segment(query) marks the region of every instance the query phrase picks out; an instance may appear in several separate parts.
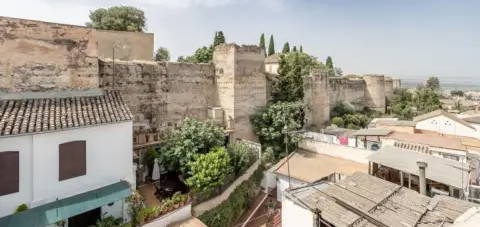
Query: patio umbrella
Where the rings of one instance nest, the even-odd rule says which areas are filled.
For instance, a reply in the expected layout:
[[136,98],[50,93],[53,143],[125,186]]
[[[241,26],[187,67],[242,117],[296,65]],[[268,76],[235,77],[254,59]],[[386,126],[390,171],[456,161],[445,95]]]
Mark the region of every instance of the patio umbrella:
[[160,179],[160,171],[159,164],[157,159],[155,159],[155,161],[152,173],[152,180],[154,180],[155,181]]

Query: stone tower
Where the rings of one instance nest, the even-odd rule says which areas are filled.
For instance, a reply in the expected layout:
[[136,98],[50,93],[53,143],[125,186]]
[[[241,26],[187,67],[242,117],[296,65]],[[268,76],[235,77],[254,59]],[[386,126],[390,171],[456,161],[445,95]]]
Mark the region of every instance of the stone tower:
[[304,78],[304,102],[306,106],[305,115],[305,125],[307,129],[312,130],[318,130],[322,128],[328,123],[330,116],[330,108],[328,92],[329,87],[328,84],[328,73],[317,69],[311,71],[310,75]]
[[393,85],[393,79],[390,77],[385,77],[384,84],[385,88],[385,96],[387,101],[388,99],[388,102],[391,102],[394,94],[393,91],[394,90]]
[[384,75],[364,75],[363,78],[366,84],[365,96],[367,105],[367,107],[380,112],[385,113],[385,105],[386,107],[385,100],[385,79]]
[[217,88],[217,105],[224,109],[224,121],[227,129],[232,130],[232,138],[241,138],[256,141],[256,137],[252,130],[250,122],[250,116],[257,111],[257,109],[266,105],[267,101],[267,85],[264,62],[265,60],[264,50],[257,46],[239,46],[235,44],[223,44],[216,47],[214,52],[213,61],[215,68],[215,81]]

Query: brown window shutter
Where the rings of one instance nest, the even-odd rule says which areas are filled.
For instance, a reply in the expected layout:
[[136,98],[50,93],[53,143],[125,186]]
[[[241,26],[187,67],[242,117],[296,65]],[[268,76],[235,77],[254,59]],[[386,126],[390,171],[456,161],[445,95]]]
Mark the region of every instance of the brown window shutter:
[[19,151],[6,151],[4,152],[0,152],[0,196],[9,194],[19,192]]
[[86,175],[86,141],[71,141],[73,142],[64,143],[59,145],[59,179],[60,181],[80,176]]

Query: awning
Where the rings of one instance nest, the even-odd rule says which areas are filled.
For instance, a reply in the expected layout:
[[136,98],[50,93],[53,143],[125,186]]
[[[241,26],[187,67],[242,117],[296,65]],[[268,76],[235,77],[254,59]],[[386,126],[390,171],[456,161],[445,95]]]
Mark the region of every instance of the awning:
[[20,213],[7,216],[0,219],[0,227],[36,227],[45,226],[85,212],[108,204],[128,197],[131,193],[130,185],[125,181],[121,181],[95,190],[90,191],[43,205],[29,209]]
[[414,151],[405,150],[395,147],[386,146],[369,156],[367,159],[372,162],[408,173],[418,175],[419,169],[417,162],[420,161],[427,163],[426,174],[426,178],[434,181],[459,188],[465,188],[468,184],[468,164],[463,164],[460,162]]

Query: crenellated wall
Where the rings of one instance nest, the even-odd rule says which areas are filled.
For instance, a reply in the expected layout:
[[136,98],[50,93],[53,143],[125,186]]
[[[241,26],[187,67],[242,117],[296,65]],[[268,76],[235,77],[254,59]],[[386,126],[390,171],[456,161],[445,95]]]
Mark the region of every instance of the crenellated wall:
[[366,87],[365,91],[366,105],[370,108],[377,111],[384,113],[385,111],[385,101],[386,97],[385,90],[385,79],[384,75],[365,75],[364,74],[363,79],[365,81]]

